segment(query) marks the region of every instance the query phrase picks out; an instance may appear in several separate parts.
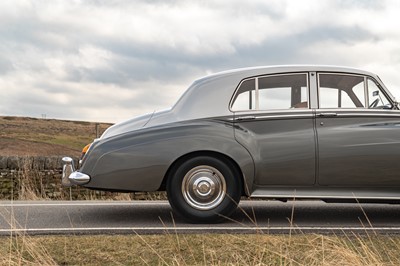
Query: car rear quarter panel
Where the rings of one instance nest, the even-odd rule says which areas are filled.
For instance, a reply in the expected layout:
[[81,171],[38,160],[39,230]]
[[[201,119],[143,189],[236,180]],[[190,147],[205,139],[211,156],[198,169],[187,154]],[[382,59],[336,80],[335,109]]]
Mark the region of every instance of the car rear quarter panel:
[[233,159],[239,166],[245,179],[246,184],[251,185],[254,177],[254,163],[247,150],[235,141],[232,123],[226,118],[215,118],[189,121],[176,123],[150,128],[146,128],[103,140],[96,144],[88,154],[82,166],[80,171],[91,176],[91,180],[85,187],[97,189],[102,189],[122,191],[155,191],[159,189],[170,166],[179,158],[187,154],[199,151],[209,151],[221,153]]

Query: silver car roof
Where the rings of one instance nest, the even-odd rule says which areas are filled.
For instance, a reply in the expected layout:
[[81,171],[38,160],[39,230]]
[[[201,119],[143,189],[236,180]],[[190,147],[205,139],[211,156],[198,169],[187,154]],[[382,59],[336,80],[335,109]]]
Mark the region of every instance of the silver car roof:
[[198,81],[215,77],[229,75],[233,75],[242,76],[242,78],[267,74],[287,73],[294,72],[337,72],[358,74],[371,76],[376,78],[375,74],[367,71],[355,68],[337,66],[321,65],[280,65],[278,66],[263,66],[242,68],[223,71],[208,75],[204,77],[198,79]]
[[232,113],[229,110],[229,104],[232,96],[237,86],[243,79],[255,76],[274,74],[278,74],[298,72],[325,72],[348,73],[366,75],[378,79],[376,75],[370,72],[358,69],[352,68],[332,66],[298,65],[291,65],[289,66],[266,66],[236,69],[212,74],[196,80],[187,90],[172,109],[178,120],[184,120],[208,117],[224,116]]

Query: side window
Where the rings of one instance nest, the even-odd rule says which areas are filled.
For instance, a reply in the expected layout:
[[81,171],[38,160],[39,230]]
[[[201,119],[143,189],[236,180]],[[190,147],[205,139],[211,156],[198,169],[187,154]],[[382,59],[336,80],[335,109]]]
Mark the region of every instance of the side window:
[[377,85],[374,81],[368,78],[367,85],[368,83],[368,104],[369,108],[384,109],[391,109],[392,107],[391,103],[390,102],[386,97],[382,91]]
[[251,80],[247,80],[243,81],[236,93],[236,94],[233,100],[232,110],[238,111],[249,110],[254,110],[256,109],[256,105],[255,100],[256,100],[255,91],[255,79],[249,79]]
[[363,108],[365,103],[365,97],[364,76],[358,76],[338,74],[318,74],[319,86],[319,108]]
[[308,108],[308,89],[307,74],[293,74],[291,75],[278,75],[255,78],[242,82],[233,99],[233,103],[231,109],[234,111],[257,110],[270,110],[279,109],[302,108]]
[[278,76],[262,77],[258,79],[259,83],[259,110],[278,109],[301,108],[308,108],[307,93],[307,74],[296,74],[294,75],[282,75]]

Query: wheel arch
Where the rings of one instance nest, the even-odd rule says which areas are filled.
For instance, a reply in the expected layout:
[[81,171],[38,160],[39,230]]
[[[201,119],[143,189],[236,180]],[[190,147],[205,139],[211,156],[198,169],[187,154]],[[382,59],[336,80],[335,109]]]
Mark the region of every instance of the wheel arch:
[[227,155],[219,152],[206,150],[201,151],[196,151],[185,154],[176,159],[170,166],[167,171],[163,178],[163,180],[159,190],[165,190],[168,179],[172,177],[172,175],[181,164],[185,161],[196,157],[203,156],[207,156],[216,158],[221,160],[226,163],[230,164],[235,170],[238,175],[241,187],[242,193],[241,191],[242,196],[246,196],[245,188],[246,184],[243,173],[240,167],[234,159]]

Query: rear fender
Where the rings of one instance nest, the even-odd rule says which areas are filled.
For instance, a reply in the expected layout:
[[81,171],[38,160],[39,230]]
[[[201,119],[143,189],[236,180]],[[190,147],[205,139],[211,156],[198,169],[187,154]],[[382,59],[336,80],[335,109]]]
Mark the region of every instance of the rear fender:
[[243,174],[246,191],[251,191],[254,177],[254,162],[246,149],[236,142],[231,122],[219,119],[198,120],[176,123],[139,130],[100,141],[89,153],[80,171],[91,176],[91,181],[85,187],[97,189],[106,189],[130,191],[155,191],[159,189],[170,166],[178,159],[187,154],[200,151],[210,151],[223,154],[236,162]]

